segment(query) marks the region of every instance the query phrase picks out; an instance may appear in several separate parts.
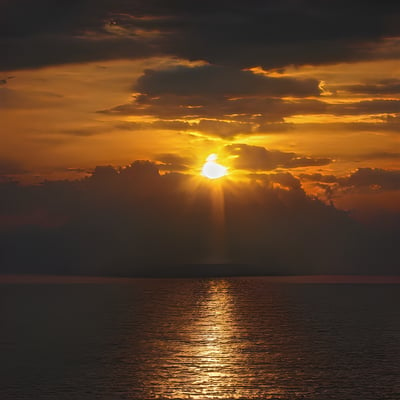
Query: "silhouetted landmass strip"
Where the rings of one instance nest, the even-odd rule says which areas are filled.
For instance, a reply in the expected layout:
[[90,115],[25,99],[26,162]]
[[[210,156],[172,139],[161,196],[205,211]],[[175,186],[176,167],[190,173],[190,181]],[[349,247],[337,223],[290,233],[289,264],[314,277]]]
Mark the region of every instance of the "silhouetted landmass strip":
[[267,276],[286,275],[281,273],[278,268],[272,266],[269,267],[257,265],[237,264],[180,264],[178,265],[144,265],[135,268],[133,273],[125,275],[127,277],[146,277],[169,278],[197,278],[220,277],[258,276]]
[[[236,264],[224,263],[216,263],[212,264],[200,263],[170,264],[144,264],[139,264],[119,266],[115,265],[114,268],[108,268],[99,273],[96,268],[82,272],[80,268],[75,268],[70,266],[62,268],[52,268],[48,266],[39,267],[34,265],[17,268],[4,268],[0,271],[0,275],[6,276],[10,275],[21,276],[38,276],[42,275],[49,276],[76,276],[99,277],[122,278],[202,278],[268,276],[289,276],[294,274],[291,272],[275,265]],[[300,275],[308,274],[312,275],[314,272],[310,271],[301,272]]]
[[131,278],[220,278],[254,276],[286,276],[291,275],[275,266],[271,266],[247,264],[191,264],[150,264],[136,265],[128,271],[115,271],[115,274],[109,272],[106,276],[112,277]]

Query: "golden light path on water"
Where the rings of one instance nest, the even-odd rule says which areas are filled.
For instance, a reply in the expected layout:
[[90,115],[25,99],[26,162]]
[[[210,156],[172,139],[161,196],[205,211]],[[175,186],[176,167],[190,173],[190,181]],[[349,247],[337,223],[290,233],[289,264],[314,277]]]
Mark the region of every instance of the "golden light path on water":
[[237,335],[237,326],[235,321],[233,300],[230,295],[228,284],[223,281],[210,282],[208,295],[201,305],[199,315],[192,328],[189,346],[184,346],[183,351],[189,354],[192,359],[196,360],[190,368],[192,373],[192,379],[182,385],[182,392],[174,393],[178,398],[188,394],[193,398],[210,397],[218,397],[222,394],[235,396],[237,390],[232,383],[237,381],[235,369],[239,360],[232,350],[239,350],[232,347]]
[[[252,342],[252,333],[249,329],[249,322],[244,317],[247,305],[243,304],[237,309],[236,289],[232,289],[230,280],[221,279],[205,280],[201,283],[200,299],[193,303],[190,299],[191,309],[183,307],[172,322],[163,321],[166,336],[159,343],[158,361],[152,366],[152,376],[146,376],[143,382],[145,398],[186,399],[226,399],[259,398],[260,394],[265,398],[276,398],[286,392],[281,387],[273,385],[278,376],[274,368],[274,358],[259,345],[260,337]],[[182,293],[176,296],[183,297],[189,293]],[[262,380],[257,374],[261,371]],[[256,349],[261,352],[255,354]]]
[[[218,397],[227,390],[233,378],[233,366],[236,361],[236,356],[232,354],[231,341],[235,333],[235,325],[233,316],[232,304],[225,282],[211,282],[207,297],[200,303],[192,324],[184,329],[187,334],[186,339],[180,342],[174,355],[174,361],[180,363],[180,376],[171,376],[160,384],[159,390],[161,397],[176,398],[191,398]],[[176,385],[176,379],[180,384]]]

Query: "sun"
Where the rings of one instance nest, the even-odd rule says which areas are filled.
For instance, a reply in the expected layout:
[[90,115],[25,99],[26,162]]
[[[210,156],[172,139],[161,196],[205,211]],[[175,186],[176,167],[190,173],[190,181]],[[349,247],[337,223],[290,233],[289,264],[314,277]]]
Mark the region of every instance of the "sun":
[[201,174],[205,177],[209,179],[217,179],[222,177],[226,175],[227,173],[227,168],[217,163],[216,162],[217,156],[216,154],[212,154],[207,157],[206,162],[203,167],[202,170]]

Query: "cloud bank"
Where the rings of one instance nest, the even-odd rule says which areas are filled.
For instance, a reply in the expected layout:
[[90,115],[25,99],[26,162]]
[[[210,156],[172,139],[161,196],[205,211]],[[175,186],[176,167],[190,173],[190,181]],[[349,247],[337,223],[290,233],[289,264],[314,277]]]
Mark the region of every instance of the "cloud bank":
[[[395,232],[370,229],[355,222],[346,213],[305,194],[298,179],[289,173],[251,174],[246,182],[227,181],[219,186],[202,178],[179,173],[160,174],[157,165],[148,161],[135,161],[128,167],[117,169],[111,166],[98,166],[88,178],[77,181],[48,181],[36,186],[21,186],[14,182],[0,183],[0,236],[1,272],[112,275],[139,275],[146,271],[146,265],[158,265],[151,273],[155,276],[167,276],[177,266],[219,262],[257,265],[259,273],[396,273],[398,266],[398,253],[387,248],[388,240],[399,242]],[[165,162],[181,164],[185,161],[167,154],[162,156]],[[246,266],[242,270],[246,275]]]

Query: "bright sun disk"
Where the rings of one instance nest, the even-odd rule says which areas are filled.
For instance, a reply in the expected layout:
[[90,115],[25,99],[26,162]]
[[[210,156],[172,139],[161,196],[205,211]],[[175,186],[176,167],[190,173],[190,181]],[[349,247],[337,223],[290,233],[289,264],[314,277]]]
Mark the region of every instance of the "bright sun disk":
[[217,156],[216,154],[212,154],[207,157],[207,160],[202,169],[202,175],[209,179],[215,179],[220,178],[226,175],[227,173],[227,168],[217,163],[216,162]]

